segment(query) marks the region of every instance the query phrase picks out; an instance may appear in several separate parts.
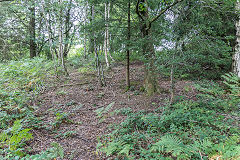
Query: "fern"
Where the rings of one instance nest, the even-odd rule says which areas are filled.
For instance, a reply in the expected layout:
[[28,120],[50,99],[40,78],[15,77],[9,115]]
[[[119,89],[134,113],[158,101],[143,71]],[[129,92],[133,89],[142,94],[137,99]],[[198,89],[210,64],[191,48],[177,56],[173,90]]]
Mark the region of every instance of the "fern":
[[240,136],[238,135],[234,135],[236,136],[232,136],[226,139],[225,142],[222,142],[216,145],[214,149],[218,151],[218,153],[221,153],[225,159],[234,159],[232,160],[239,159],[240,157],[240,148],[239,144],[240,140]]
[[222,76],[224,79],[223,83],[229,88],[231,93],[237,96],[240,96],[240,78],[236,75],[233,73],[228,73]]
[[58,158],[59,158],[63,159],[64,157],[64,153],[63,149],[60,145],[60,144],[54,142],[52,143],[51,144],[52,148],[47,149],[46,151],[43,151],[39,154],[29,156],[31,155],[28,155],[24,157],[20,159],[22,160],[52,160]]
[[115,103],[116,102],[114,102],[110,103],[107,107],[102,107],[94,111],[95,112],[96,112],[98,118],[100,118],[99,123],[103,122],[105,119],[106,118],[108,118],[106,117],[110,115],[108,113],[109,111],[113,106]]
[[122,142],[112,141],[114,142],[110,142],[107,146],[102,148],[102,151],[106,153],[107,157],[108,156],[115,153],[120,151],[122,146],[121,143]]
[[173,153],[171,154],[176,157],[185,151],[186,148],[185,147],[182,142],[182,140],[175,136],[171,135],[167,135],[163,136],[160,140],[161,141],[159,141],[152,146],[150,150],[153,152],[169,153]]
[[[202,94],[196,101],[186,100],[180,100],[168,107],[162,112],[157,111],[153,113],[146,112],[144,111],[134,112],[130,110],[119,110],[114,112],[126,115],[126,119],[120,123],[111,125],[110,133],[98,139],[98,151],[100,151],[108,156],[113,156],[122,159],[137,159],[141,160],[160,159],[176,159],[180,160],[203,159],[213,159],[217,157],[223,159],[235,160],[240,158],[239,136],[232,136],[239,134],[239,128],[237,118],[238,112],[237,112],[239,102],[239,98],[231,94],[227,94],[225,89],[217,83],[211,82],[200,84],[197,88],[200,90]],[[101,116],[108,114],[104,107],[97,110],[97,114]]]
[[131,149],[131,145],[129,144],[125,144],[127,145],[124,145],[122,150],[117,154],[120,155],[126,155],[128,158],[129,154],[129,153]]
[[97,113],[98,117],[100,117],[104,114],[109,112],[108,111],[112,108],[115,103],[116,102],[114,102],[110,103],[107,107],[102,107],[94,111]]
[[187,146],[187,148],[193,152],[198,153],[198,152],[206,154],[206,155],[212,152],[212,148],[213,144],[210,140],[206,139],[205,139],[198,141],[194,141],[194,143]]
[[16,120],[18,121],[15,121],[13,126],[7,130],[1,133],[0,138],[2,146],[3,145],[7,145],[10,150],[13,151],[17,150],[20,145],[26,141],[27,141],[33,138],[31,133],[28,132],[32,129],[28,129],[30,128],[24,129],[23,130],[22,125],[20,120]]

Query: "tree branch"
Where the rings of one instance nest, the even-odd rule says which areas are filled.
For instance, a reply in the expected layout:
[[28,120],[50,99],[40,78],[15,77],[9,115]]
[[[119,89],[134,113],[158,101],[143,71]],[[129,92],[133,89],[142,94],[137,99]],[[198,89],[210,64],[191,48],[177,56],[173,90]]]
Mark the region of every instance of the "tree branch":
[[176,0],[175,2],[168,6],[164,9],[160,11],[160,13],[149,22],[149,24],[153,23],[155,21],[163,14],[169,9],[174,6],[180,2],[184,1],[182,0]]
[[14,0],[0,0],[0,2],[3,2],[12,1]]
[[139,8],[140,0],[138,0],[137,3],[136,7],[136,11],[137,15],[141,18],[140,19],[144,21],[144,19],[141,15],[139,11]]
[[30,27],[26,24],[25,23],[18,14],[17,12],[12,9],[11,11],[15,14],[21,23],[27,28]]

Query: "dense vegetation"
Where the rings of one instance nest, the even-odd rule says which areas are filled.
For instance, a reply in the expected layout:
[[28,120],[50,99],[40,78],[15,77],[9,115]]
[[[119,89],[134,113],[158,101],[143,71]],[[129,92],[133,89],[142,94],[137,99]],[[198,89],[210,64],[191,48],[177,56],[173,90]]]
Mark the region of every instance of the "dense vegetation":
[[19,159],[24,156],[23,160],[24,159],[51,159],[59,156],[60,152],[61,152],[58,144],[53,143],[53,148],[38,154],[39,155],[26,156],[26,142],[33,138],[31,131],[34,127],[35,128],[41,127],[41,119],[34,114],[35,106],[31,104],[44,87],[43,79],[49,74],[53,74],[52,69],[52,62],[39,58],[31,59],[25,59],[17,61],[11,61],[0,66],[1,70],[0,92],[1,118],[1,128],[2,132],[0,136],[1,144],[1,154],[0,158],[8,160],[11,159]]
[[196,86],[199,91],[198,99],[194,101],[183,97],[178,97],[178,100],[173,104],[159,107],[154,113],[146,113],[145,111],[133,112],[129,107],[114,111],[118,114],[126,115],[127,117],[124,121],[117,125],[113,125],[110,129],[111,132],[100,139],[98,145],[98,150],[110,155],[117,155],[120,159],[124,157],[128,159],[204,159],[214,159],[217,157],[224,159],[238,159],[240,155],[239,140],[239,114],[235,115],[239,109],[239,81],[233,81],[234,77],[228,78],[225,82],[231,84],[227,95],[225,90],[216,83],[207,81],[203,82],[197,82],[200,83]]
[[[162,1],[154,0],[119,0],[115,1],[107,0],[30,0],[0,0],[0,22],[0,159],[7,160],[17,160],[90,159],[146,159],[213,160],[218,159],[235,160],[240,159],[240,55],[239,43],[240,25],[240,2],[236,0],[204,0],[200,1],[190,0],[166,0]],[[75,154],[66,142],[71,140],[94,144],[94,153],[89,146]],[[80,131],[90,127],[89,118],[97,129],[85,136]],[[43,136],[47,143],[35,138]],[[136,101],[130,105],[124,105],[133,99]],[[91,157],[83,157],[83,152],[87,152]],[[140,104],[145,97],[146,103]],[[36,146],[40,145],[37,151]]]

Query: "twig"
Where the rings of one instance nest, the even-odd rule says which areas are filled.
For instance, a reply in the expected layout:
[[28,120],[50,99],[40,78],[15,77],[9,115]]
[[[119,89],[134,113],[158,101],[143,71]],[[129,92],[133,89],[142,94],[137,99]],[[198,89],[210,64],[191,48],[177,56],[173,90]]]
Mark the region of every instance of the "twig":
[[85,82],[81,83],[69,84],[59,85],[58,87],[58,85],[50,87],[47,88],[50,88],[63,87],[67,86],[71,86],[82,85],[89,84],[91,82]]
[[81,83],[77,83],[73,84],[68,84],[57,86],[54,87],[62,87],[69,86],[82,85],[89,84],[91,82],[85,82]]

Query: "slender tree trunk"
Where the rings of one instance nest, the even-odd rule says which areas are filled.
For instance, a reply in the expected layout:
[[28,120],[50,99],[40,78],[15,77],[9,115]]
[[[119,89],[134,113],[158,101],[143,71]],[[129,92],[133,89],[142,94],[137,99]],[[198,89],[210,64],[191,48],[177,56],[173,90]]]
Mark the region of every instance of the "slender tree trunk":
[[36,56],[36,45],[35,41],[36,37],[35,31],[36,33],[35,28],[35,23],[36,25],[35,20],[35,3],[33,0],[32,4],[33,2],[33,6],[29,9],[30,11],[30,19],[29,23],[30,33],[30,58],[32,58]]
[[101,55],[103,55],[104,51],[104,44],[102,44],[101,49]]
[[130,20],[131,16],[130,10],[131,6],[131,1],[129,0],[128,5],[128,34],[127,41],[128,39],[127,47],[127,51],[126,58],[127,62],[126,67],[126,84],[128,90],[130,87],[130,56],[129,58],[130,54],[130,48],[131,32],[131,18]]
[[54,62],[55,71],[57,74],[57,70],[56,59],[57,55],[53,52],[53,48],[52,45],[53,47],[52,35],[51,28],[51,24],[50,20],[51,18],[50,13],[47,14],[44,9],[45,7],[45,3],[43,3],[42,10],[43,16],[45,19],[46,27],[48,35],[49,43],[49,51],[52,57],[52,59]]
[[[96,67],[100,66],[99,65],[98,55],[96,45],[96,39],[94,30],[92,30],[91,35],[92,33],[93,43],[90,41],[90,45],[92,45],[89,47],[93,48],[94,53],[95,55],[96,63]],[[91,7],[91,15],[90,22],[93,21],[94,21],[95,17],[95,8],[93,4]],[[101,71],[98,71],[98,76],[100,72]],[[98,69],[97,67],[96,69]]]
[[105,27],[105,34],[104,43],[104,47],[105,59],[107,67],[108,69],[110,67],[108,57],[108,5],[109,4],[105,3],[105,23],[106,21],[105,25],[106,29]]
[[[99,82],[101,86],[105,86],[106,84],[105,80],[103,67],[99,58],[99,54],[98,54],[100,50],[100,48],[98,51],[97,47],[98,48],[96,44],[96,40],[95,33],[93,30],[94,44],[93,43],[94,47],[94,48],[96,63],[96,69],[98,73]],[[92,20],[94,20],[95,16],[95,10],[93,5],[92,7]]]
[[64,48],[63,43],[63,27],[62,23],[63,25],[62,14],[63,14],[62,11],[62,6],[61,6],[62,4],[62,0],[59,0],[60,5],[61,9],[60,10],[59,25],[58,32],[59,36],[58,34],[59,38],[59,52],[58,50],[59,56],[59,61],[61,61],[61,64],[64,70],[66,75],[68,75],[67,69],[65,65],[64,51],[63,48],[64,50],[63,46]]
[[[36,56],[39,56],[43,49],[45,45],[45,35],[42,36],[44,37],[38,37],[41,39],[41,43],[36,44]],[[41,18],[40,21],[39,22],[39,26],[37,32],[39,36],[43,30],[43,19]],[[47,58],[50,59],[51,58],[51,54],[50,56],[48,52],[47,54]],[[43,16],[43,13],[42,12],[38,13],[40,14],[40,17],[44,17]]]
[[233,56],[233,71],[236,75],[237,74],[238,77],[240,77],[240,18],[239,14],[240,10],[240,0],[237,0],[236,5],[236,11],[238,15],[238,20],[236,22],[236,39],[235,54]]
[[171,84],[170,93],[171,93],[170,98],[170,104],[172,104],[174,100],[174,93],[175,89],[174,91],[175,86],[174,83],[175,85],[174,80],[174,66],[172,63],[171,67],[171,71],[170,80]]
[[84,8],[84,57],[86,60],[87,56],[87,55],[86,51],[87,53],[86,48],[86,43],[87,39],[86,35],[86,31],[85,27],[86,27],[87,16],[87,12],[88,4],[86,4]]
[[[95,49],[94,51],[94,32],[92,28],[90,32],[89,43],[89,52],[88,50],[89,54],[91,53],[94,53]],[[91,8],[91,14],[90,23],[94,22],[93,21],[93,19],[94,15],[93,17],[94,13],[94,5],[92,5]]]
[[[62,63],[63,66],[63,36],[62,32],[63,28],[62,23],[62,9],[60,9],[59,21],[58,24],[59,22],[58,26],[59,24],[58,29],[59,43],[59,49],[58,50],[59,56],[58,56]],[[59,0],[60,6],[62,2],[62,1],[63,0]]]
[[64,50],[63,52],[64,58],[67,58],[68,52],[69,52],[70,42],[69,43],[70,37],[70,14],[72,6],[72,0],[70,0],[67,12],[65,18],[65,31],[64,35],[65,33],[64,43],[65,41],[64,46]]
[[[109,28],[109,24],[107,24],[108,25],[107,30],[107,46],[108,54],[112,61],[114,61],[114,60],[111,54],[110,49],[110,37]],[[111,4],[109,1],[108,6],[107,11],[108,9],[107,13],[107,17],[108,23],[109,23],[110,17],[110,10]]]

